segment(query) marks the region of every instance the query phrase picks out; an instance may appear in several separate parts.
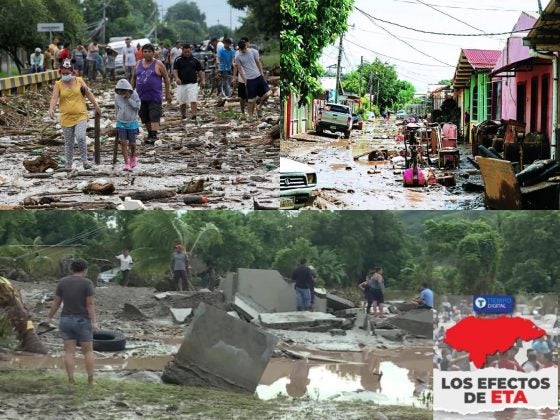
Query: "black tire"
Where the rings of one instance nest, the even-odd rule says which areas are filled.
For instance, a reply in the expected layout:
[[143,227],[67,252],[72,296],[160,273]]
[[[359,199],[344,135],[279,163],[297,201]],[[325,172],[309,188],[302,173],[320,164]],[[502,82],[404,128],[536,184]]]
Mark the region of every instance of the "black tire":
[[316,134],[319,135],[323,135],[323,128],[321,127],[317,127],[316,130]]
[[93,349],[96,351],[105,352],[103,351],[111,352],[124,350],[126,346],[126,338],[122,333],[114,331],[106,330],[100,330],[93,333]]
[[350,132],[351,131],[348,130],[344,131],[344,137],[345,139],[349,139],[350,137]]

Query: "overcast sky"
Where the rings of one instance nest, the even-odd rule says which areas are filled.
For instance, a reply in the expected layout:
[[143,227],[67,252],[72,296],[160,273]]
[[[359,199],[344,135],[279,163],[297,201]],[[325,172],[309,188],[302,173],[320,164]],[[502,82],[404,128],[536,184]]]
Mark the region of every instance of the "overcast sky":
[[[245,12],[231,7],[226,0],[188,0],[188,2],[193,2],[198,5],[199,9],[206,15],[206,22],[209,27],[217,24],[221,24],[230,27],[230,16],[232,25],[235,29],[240,26],[239,18],[245,16]],[[162,7],[164,15],[169,7],[179,2],[179,0],[156,0],[157,4]]]
[[[382,60],[395,65],[400,79],[409,81],[415,86],[417,92],[426,92],[428,84],[436,83],[442,79],[452,79],[462,48],[479,49],[503,49],[508,35],[493,36],[463,37],[425,34],[370,19],[354,9],[349,19],[349,25],[353,25],[345,35],[344,50],[342,61],[343,72],[354,71],[360,62],[360,56],[364,55],[364,62],[373,61],[376,56]],[[522,11],[538,12],[538,0],[421,0],[423,4],[416,0],[355,0],[355,6],[374,17],[416,29],[434,32],[468,34],[495,33],[511,31]],[[330,46],[324,50],[321,62],[324,68],[337,63],[338,40],[336,45]],[[466,22],[462,23],[431,8],[425,4],[435,7],[445,13]],[[397,40],[381,28],[384,28],[401,40]],[[544,9],[550,0],[541,0]],[[398,60],[406,60],[420,64],[406,63]],[[402,41],[405,41],[412,46],[405,45]]]

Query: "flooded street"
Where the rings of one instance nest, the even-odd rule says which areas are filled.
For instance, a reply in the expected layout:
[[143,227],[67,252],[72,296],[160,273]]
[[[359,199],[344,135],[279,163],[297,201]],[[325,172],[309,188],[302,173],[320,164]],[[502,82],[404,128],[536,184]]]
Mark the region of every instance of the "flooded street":
[[[277,190],[279,176],[277,171],[279,149],[270,132],[278,120],[279,98],[277,89],[264,108],[264,116],[250,123],[242,116],[238,100],[225,101],[216,97],[199,99],[198,121],[182,122],[176,103],[164,106],[158,142],[154,145],[144,144],[146,133],[143,127],[138,138],[138,166],[131,172],[122,171],[123,161],[119,145],[115,165],[113,159],[115,135],[113,85],[108,82],[99,82],[91,87],[101,109],[100,163],[85,171],[75,155],[74,170],[64,169],[64,141],[59,124],[46,118],[51,90],[47,88],[10,99],[12,106],[31,108],[26,115],[0,130],[0,199],[5,209],[67,208],[86,209],[113,209],[123,205],[125,197],[141,200],[139,208],[154,209],[180,209],[190,206],[218,209],[253,209],[257,203],[266,207],[278,207]],[[58,166],[30,172],[21,163],[51,157]],[[94,162],[94,122],[90,111],[87,136],[88,160]],[[4,104],[5,112],[14,112]]]
[[[442,171],[434,168],[435,175],[453,175],[457,186],[445,186],[438,184],[421,187],[407,188],[403,187],[402,166],[387,160],[368,160],[368,155],[373,151],[379,150],[394,156],[403,148],[402,142],[395,142],[397,131],[394,121],[387,125],[376,122],[364,124],[364,130],[353,130],[351,138],[346,140],[331,134],[318,136],[314,133],[300,134],[295,138],[283,141],[281,147],[281,155],[309,165],[317,172],[318,186],[320,193],[315,205],[319,208],[334,209],[377,210],[404,210],[408,209],[439,210],[463,210],[484,209],[483,192],[466,192],[462,186],[467,182],[482,185],[480,174],[465,158],[470,155],[470,145],[460,145],[460,165],[458,169]],[[425,168],[425,163],[419,166]]]

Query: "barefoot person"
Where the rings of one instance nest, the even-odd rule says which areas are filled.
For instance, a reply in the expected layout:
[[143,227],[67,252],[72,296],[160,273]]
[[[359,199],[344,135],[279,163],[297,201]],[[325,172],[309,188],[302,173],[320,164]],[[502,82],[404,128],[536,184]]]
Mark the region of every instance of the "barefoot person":
[[77,259],[71,263],[72,274],[59,280],[54,299],[45,321],[50,324],[62,302],[63,307],[60,319],[59,328],[64,344],[64,363],[69,383],[74,384],[75,357],[76,345],[79,340],[84,358],[89,384],[93,383],[94,358],[93,349],[93,332],[98,330],[94,302],[94,290],[92,282],[85,277],[87,272],[87,263],[81,259]]
[[74,139],[78,140],[77,141],[84,170],[91,167],[87,160],[87,155],[86,134],[88,114],[84,97],[87,97],[93,105],[96,114],[100,115],[101,111],[93,95],[81,77],[76,77],[71,61],[66,58],[59,69],[62,78],[55,83],[48,113],[51,118],[54,118],[56,105],[59,104],[60,108],[60,123],[64,134],[65,146],[66,168],[72,168],[74,148]]

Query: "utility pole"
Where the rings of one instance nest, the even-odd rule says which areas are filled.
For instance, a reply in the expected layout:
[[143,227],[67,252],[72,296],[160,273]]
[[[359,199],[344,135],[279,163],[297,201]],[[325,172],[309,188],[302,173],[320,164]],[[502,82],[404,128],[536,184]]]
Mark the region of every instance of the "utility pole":
[[155,42],[157,45],[158,41],[157,29],[159,18],[159,7],[156,3],[155,18]]
[[358,75],[359,73],[359,84],[358,95],[361,99],[361,79],[363,63],[363,56],[361,56],[361,58],[359,70]]
[[337,65],[336,83],[335,88],[335,103],[338,103],[339,96],[338,91],[339,93],[340,75],[340,69],[342,57],[343,49],[343,33],[340,37],[339,47],[339,51]]
[[370,108],[372,108],[373,104],[373,84],[372,82],[373,74],[371,71],[370,73],[369,87],[370,93]]
[[107,3],[104,3],[102,4],[103,8],[103,18],[102,16],[103,21],[102,36],[102,43],[104,46],[105,42],[106,24],[106,11]]
[[539,15],[542,15],[542,7],[541,0],[538,0],[538,3]]
[[376,100],[376,104],[378,108],[379,106],[379,83],[380,81],[378,75],[377,78],[377,83]]

